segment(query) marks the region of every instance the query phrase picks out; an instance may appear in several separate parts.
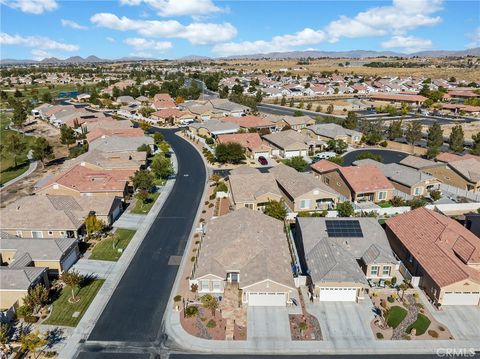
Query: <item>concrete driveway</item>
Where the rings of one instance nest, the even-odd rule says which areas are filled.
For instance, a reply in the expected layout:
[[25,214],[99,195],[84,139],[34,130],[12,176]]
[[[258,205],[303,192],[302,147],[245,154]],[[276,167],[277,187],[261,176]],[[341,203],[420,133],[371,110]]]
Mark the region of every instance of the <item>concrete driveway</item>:
[[134,214],[128,212],[124,212],[117,220],[118,221],[114,222],[113,227],[118,228],[124,228],[128,229],[137,230],[144,222],[146,215]]
[[115,268],[116,262],[110,261],[96,260],[92,260],[84,258],[81,258],[70,268],[74,270],[85,276],[92,275],[96,277],[105,279]]
[[257,307],[248,307],[247,318],[247,334],[248,340],[257,341],[255,340],[267,341],[271,340],[280,341],[286,340],[290,341],[291,337],[289,323],[288,312],[286,307],[269,307],[259,306]]
[[336,347],[362,347],[364,342],[374,339],[372,331],[370,327],[370,321],[375,317],[372,311],[373,305],[367,296],[364,301],[360,303],[350,302],[324,302],[306,303],[308,312],[316,316],[320,324],[323,336],[325,340],[332,341]]
[[441,323],[448,327],[454,338],[458,340],[479,340],[480,336],[480,308],[475,306],[444,306],[441,311],[431,311],[431,314]]

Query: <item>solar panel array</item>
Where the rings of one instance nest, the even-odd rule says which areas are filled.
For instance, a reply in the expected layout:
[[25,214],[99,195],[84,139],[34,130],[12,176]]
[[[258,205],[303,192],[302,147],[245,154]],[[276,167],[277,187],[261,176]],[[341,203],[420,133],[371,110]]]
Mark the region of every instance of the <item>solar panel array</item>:
[[358,220],[326,220],[326,224],[327,232],[329,237],[351,237],[349,238],[358,237],[363,237],[363,233],[360,224]]

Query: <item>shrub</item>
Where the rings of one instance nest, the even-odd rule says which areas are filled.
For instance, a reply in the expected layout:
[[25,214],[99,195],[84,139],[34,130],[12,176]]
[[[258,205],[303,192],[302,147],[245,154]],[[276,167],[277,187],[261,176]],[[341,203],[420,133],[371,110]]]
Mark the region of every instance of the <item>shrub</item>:
[[28,316],[32,315],[32,310],[31,308],[24,305],[17,308],[16,313],[17,317],[22,318],[28,317]]
[[207,328],[215,328],[216,326],[216,322],[212,319],[210,319],[207,323],[207,325],[206,323]]
[[191,257],[191,262],[194,262],[196,257],[194,256]]
[[28,315],[24,317],[24,321],[27,323],[32,324],[37,322],[38,321],[38,317],[33,315]]
[[208,208],[210,208],[214,207],[214,204],[212,203],[211,202],[208,206]]
[[386,141],[384,141],[380,143],[380,146],[386,148],[388,146],[388,142]]
[[389,303],[393,303],[395,301],[393,297],[392,296],[388,296],[387,299]]
[[384,339],[384,335],[382,333],[378,332],[376,334],[377,339]]
[[198,289],[198,285],[196,284],[192,284],[190,288],[191,292],[195,293],[195,291],[196,293]]
[[182,297],[181,295],[177,295],[173,298],[174,302],[180,302],[182,298]]
[[214,144],[214,140],[210,137],[208,137],[208,139],[207,137],[205,141],[206,143],[206,144],[210,145]]
[[428,330],[428,334],[433,338],[437,338],[439,337],[439,333],[434,330]]
[[443,332],[443,331],[447,330],[442,326],[438,326],[438,330]]
[[55,351],[47,351],[42,354],[47,358],[52,358],[57,356],[57,352]]
[[216,198],[216,194],[214,193],[212,193],[209,197],[210,200],[214,200]]
[[198,307],[194,306],[188,306],[185,310],[185,315],[189,318],[193,317],[199,314],[199,310]]

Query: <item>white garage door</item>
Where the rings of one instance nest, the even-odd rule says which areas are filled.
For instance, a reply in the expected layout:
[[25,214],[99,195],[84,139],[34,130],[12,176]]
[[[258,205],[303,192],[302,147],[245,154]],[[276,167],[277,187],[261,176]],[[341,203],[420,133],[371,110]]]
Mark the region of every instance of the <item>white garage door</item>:
[[248,306],[286,306],[286,293],[248,293]]
[[63,271],[67,271],[77,260],[77,254],[75,250],[72,250],[62,262],[62,269]]
[[478,305],[480,300],[480,292],[449,292],[451,293],[445,292],[443,299],[443,305]]
[[301,156],[301,155],[300,151],[286,151],[284,157],[286,158],[290,158],[294,157]]
[[319,301],[356,301],[357,295],[357,288],[325,287],[321,287],[320,292]]

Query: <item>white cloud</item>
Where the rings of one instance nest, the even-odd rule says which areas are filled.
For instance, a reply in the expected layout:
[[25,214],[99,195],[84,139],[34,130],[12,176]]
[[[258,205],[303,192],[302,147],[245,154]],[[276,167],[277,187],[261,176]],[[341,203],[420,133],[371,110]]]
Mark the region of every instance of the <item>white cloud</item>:
[[31,51],[32,57],[33,59],[38,61],[47,58],[54,57],[54,55],[52,53],[44,51],[44,50],[35,49]]
[[41,14],[46,11],[50,11],[54,10],[58,7],[58,3],[54,0],[0,0],[0,3],[5,5],[14,9],[18,9],[23,12],[27,13],[36,14]]
[[[418,47],[431,46],[431,41],[423,39],[413,41],[411,37],[406,35],[407,31],[420,27],[436,25],[442,21],[441,17],[432,15],[442,9],[443,0],[393,0],[391,5],[385,6],[373,7],[357,14],[352,17],[342,16],[326,25],[323,29],[313,30],[308,28],[291,35],[276,36],[268,40],[221,43],[212,48],[215,53],[222,55],[236,55],[252,53],[265,53],[277,51],[287,51],[301,45],[315,45],[326,41],[335,42],[343,38],[356,38],[391,35],[405,40],[403,49],[408,50]],[[410,47],[406,39],[410,39]]]
[[172,43],[170,42],[147,40],[143,38],[128,38],[124,40],[124,43],[131,46],[136,50],[153,50],[161,52],[163,52],[172,48]]
[[388,49],[400,49],[408,53],[424,50],[428,49],[432,47],[432,41],[428,39],[419,38],[411,36],[393,36],[392,38],[386,41],[382,42],[381,47]]
[[80,47],[77,45],[63,43],[50,39],[46,37],[35,36],[31,36],[23,37],[17,34],[16,35],[12,35],[2,32],[0,35],[0,45],[14,45],[28,47],[32,47],[45,50],[77,51]]
[[106,40],[110,42],[111,43],[116,43],[116,40],[114,38],[110,37],[106,37]]
[[187,40],[196,45],[224,42],[233,38],[237,33],[237,29],[228,23],[219,24],[211,23],[192,23],[188,25],[184,25],[175,20],[157,21],[159,20],[133,20],[124,16],[120,18],[114,14],[108,13],[99,13],[91,16],[91,22],[99,26],[120,31],[136,31],[138,34],[149,37],[182,38]]
[[140,5],[142,2],[150,6],[157,11],[157,15],[165,17],[186,16],[192,16],[196,17],[210,15],[216,13],[226,11],[223,9],[218,7],[210,0],[120,0],[120,3],[124,5],[132,5],[130,6]]
[[89,28],[86,26],[81,25],[74,21],[66,19],[61,19],[61,23],[63,27],[69,27],[73,29],[81,30],[85,30]]
[[472,41],[466,45],[466,48],[475,48],[480,47],[480,27],[477,27],[472,33],[468,34],[468,38]]

